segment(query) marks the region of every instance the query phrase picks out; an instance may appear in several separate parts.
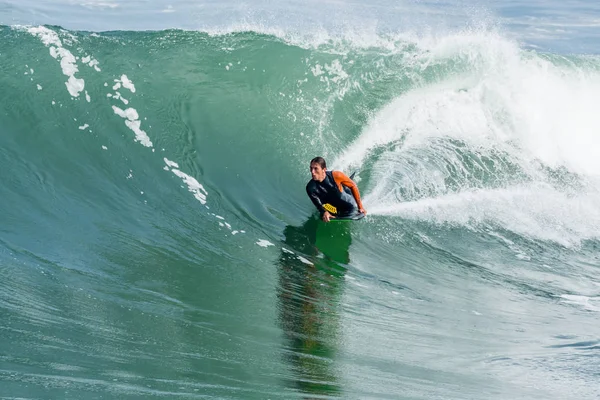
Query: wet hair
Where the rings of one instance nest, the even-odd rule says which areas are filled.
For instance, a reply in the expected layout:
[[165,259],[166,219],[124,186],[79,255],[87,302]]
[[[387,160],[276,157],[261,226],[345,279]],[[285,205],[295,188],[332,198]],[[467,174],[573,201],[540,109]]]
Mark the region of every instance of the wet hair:
[[321,168],[324,169],[326,168],[326,163],[325,159],[319,156],[320,157],[316,157],[311,160],[310,165],[316,164],[320,165]]

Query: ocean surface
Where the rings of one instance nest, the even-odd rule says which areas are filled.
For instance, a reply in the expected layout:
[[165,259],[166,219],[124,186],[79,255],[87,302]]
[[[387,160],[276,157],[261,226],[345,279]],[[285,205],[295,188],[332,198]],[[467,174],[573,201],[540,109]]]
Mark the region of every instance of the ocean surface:
[[[282,1],[278,2],[69,0],[53,1],[0,1],[0,399],[14,399],[599,399],[600,389],[600,4],[589,1]],[[322,223],[305,193],[311,157],[324,156],[330,169],[354,172],[369,216],[359,222]]]

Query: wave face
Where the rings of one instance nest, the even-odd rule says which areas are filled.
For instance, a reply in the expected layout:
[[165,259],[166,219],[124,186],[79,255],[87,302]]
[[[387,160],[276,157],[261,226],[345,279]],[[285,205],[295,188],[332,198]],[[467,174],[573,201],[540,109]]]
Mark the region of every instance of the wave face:
[[[600,169],[597,100],[600,96],[600,57],[543,53],[523,48],[496,32],[474,30],[438,36],[378,35],[367,38],[295,38],[275,30],[235,29],[227,31],[77,32],[54,26],[1,27],[0,32],[0,152],[4,167],[0,171],[0,314],[4,339],[0,344],[2,394],[11,398],[150,398],[319,398],[574,399],[597,398],[598,352],[597,320],[600,309],[599,249],[600,243]],[[322,224],[305,193],[310,158],[324,155],[330,168],[356,174],[369,218],[356,223]]]

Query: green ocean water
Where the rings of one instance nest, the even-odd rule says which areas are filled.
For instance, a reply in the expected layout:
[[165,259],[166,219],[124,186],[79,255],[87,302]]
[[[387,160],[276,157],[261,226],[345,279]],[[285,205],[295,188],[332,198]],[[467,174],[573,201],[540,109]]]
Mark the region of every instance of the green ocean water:
[[[600,93],[600,57],[527,51],[495,32],[468,31],[440,37],[383,36],[370,43],[331,39],[313,42],[257,31],[209,33],[174,30],[153,32],[75,32],[56,27],[0,27],[0,210],[0,398],[133,398],[566,399],[597,399],[600,359],[598,355],[600,198],[596,99]],[[305,193],[310,158],[324,155],[332,169],[354,172],[369,216],[355,223],[323,224]]]

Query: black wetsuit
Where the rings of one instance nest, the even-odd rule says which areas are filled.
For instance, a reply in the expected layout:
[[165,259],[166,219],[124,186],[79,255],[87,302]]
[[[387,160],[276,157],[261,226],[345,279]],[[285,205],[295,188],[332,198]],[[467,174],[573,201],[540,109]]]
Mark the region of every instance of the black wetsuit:
[[326,175],[325,179],[321,182],[317,181],[311,179],[306,186],[307,193],[311,200],[322,216],[326,210],[323,208],[323,204],[328,203],[337,208],[338,215],[346,215],[356,213],[358,210],[357,204],[349,187],[343,186],[343,191],[340,190],[333,176],[333,171],[325,171]]

